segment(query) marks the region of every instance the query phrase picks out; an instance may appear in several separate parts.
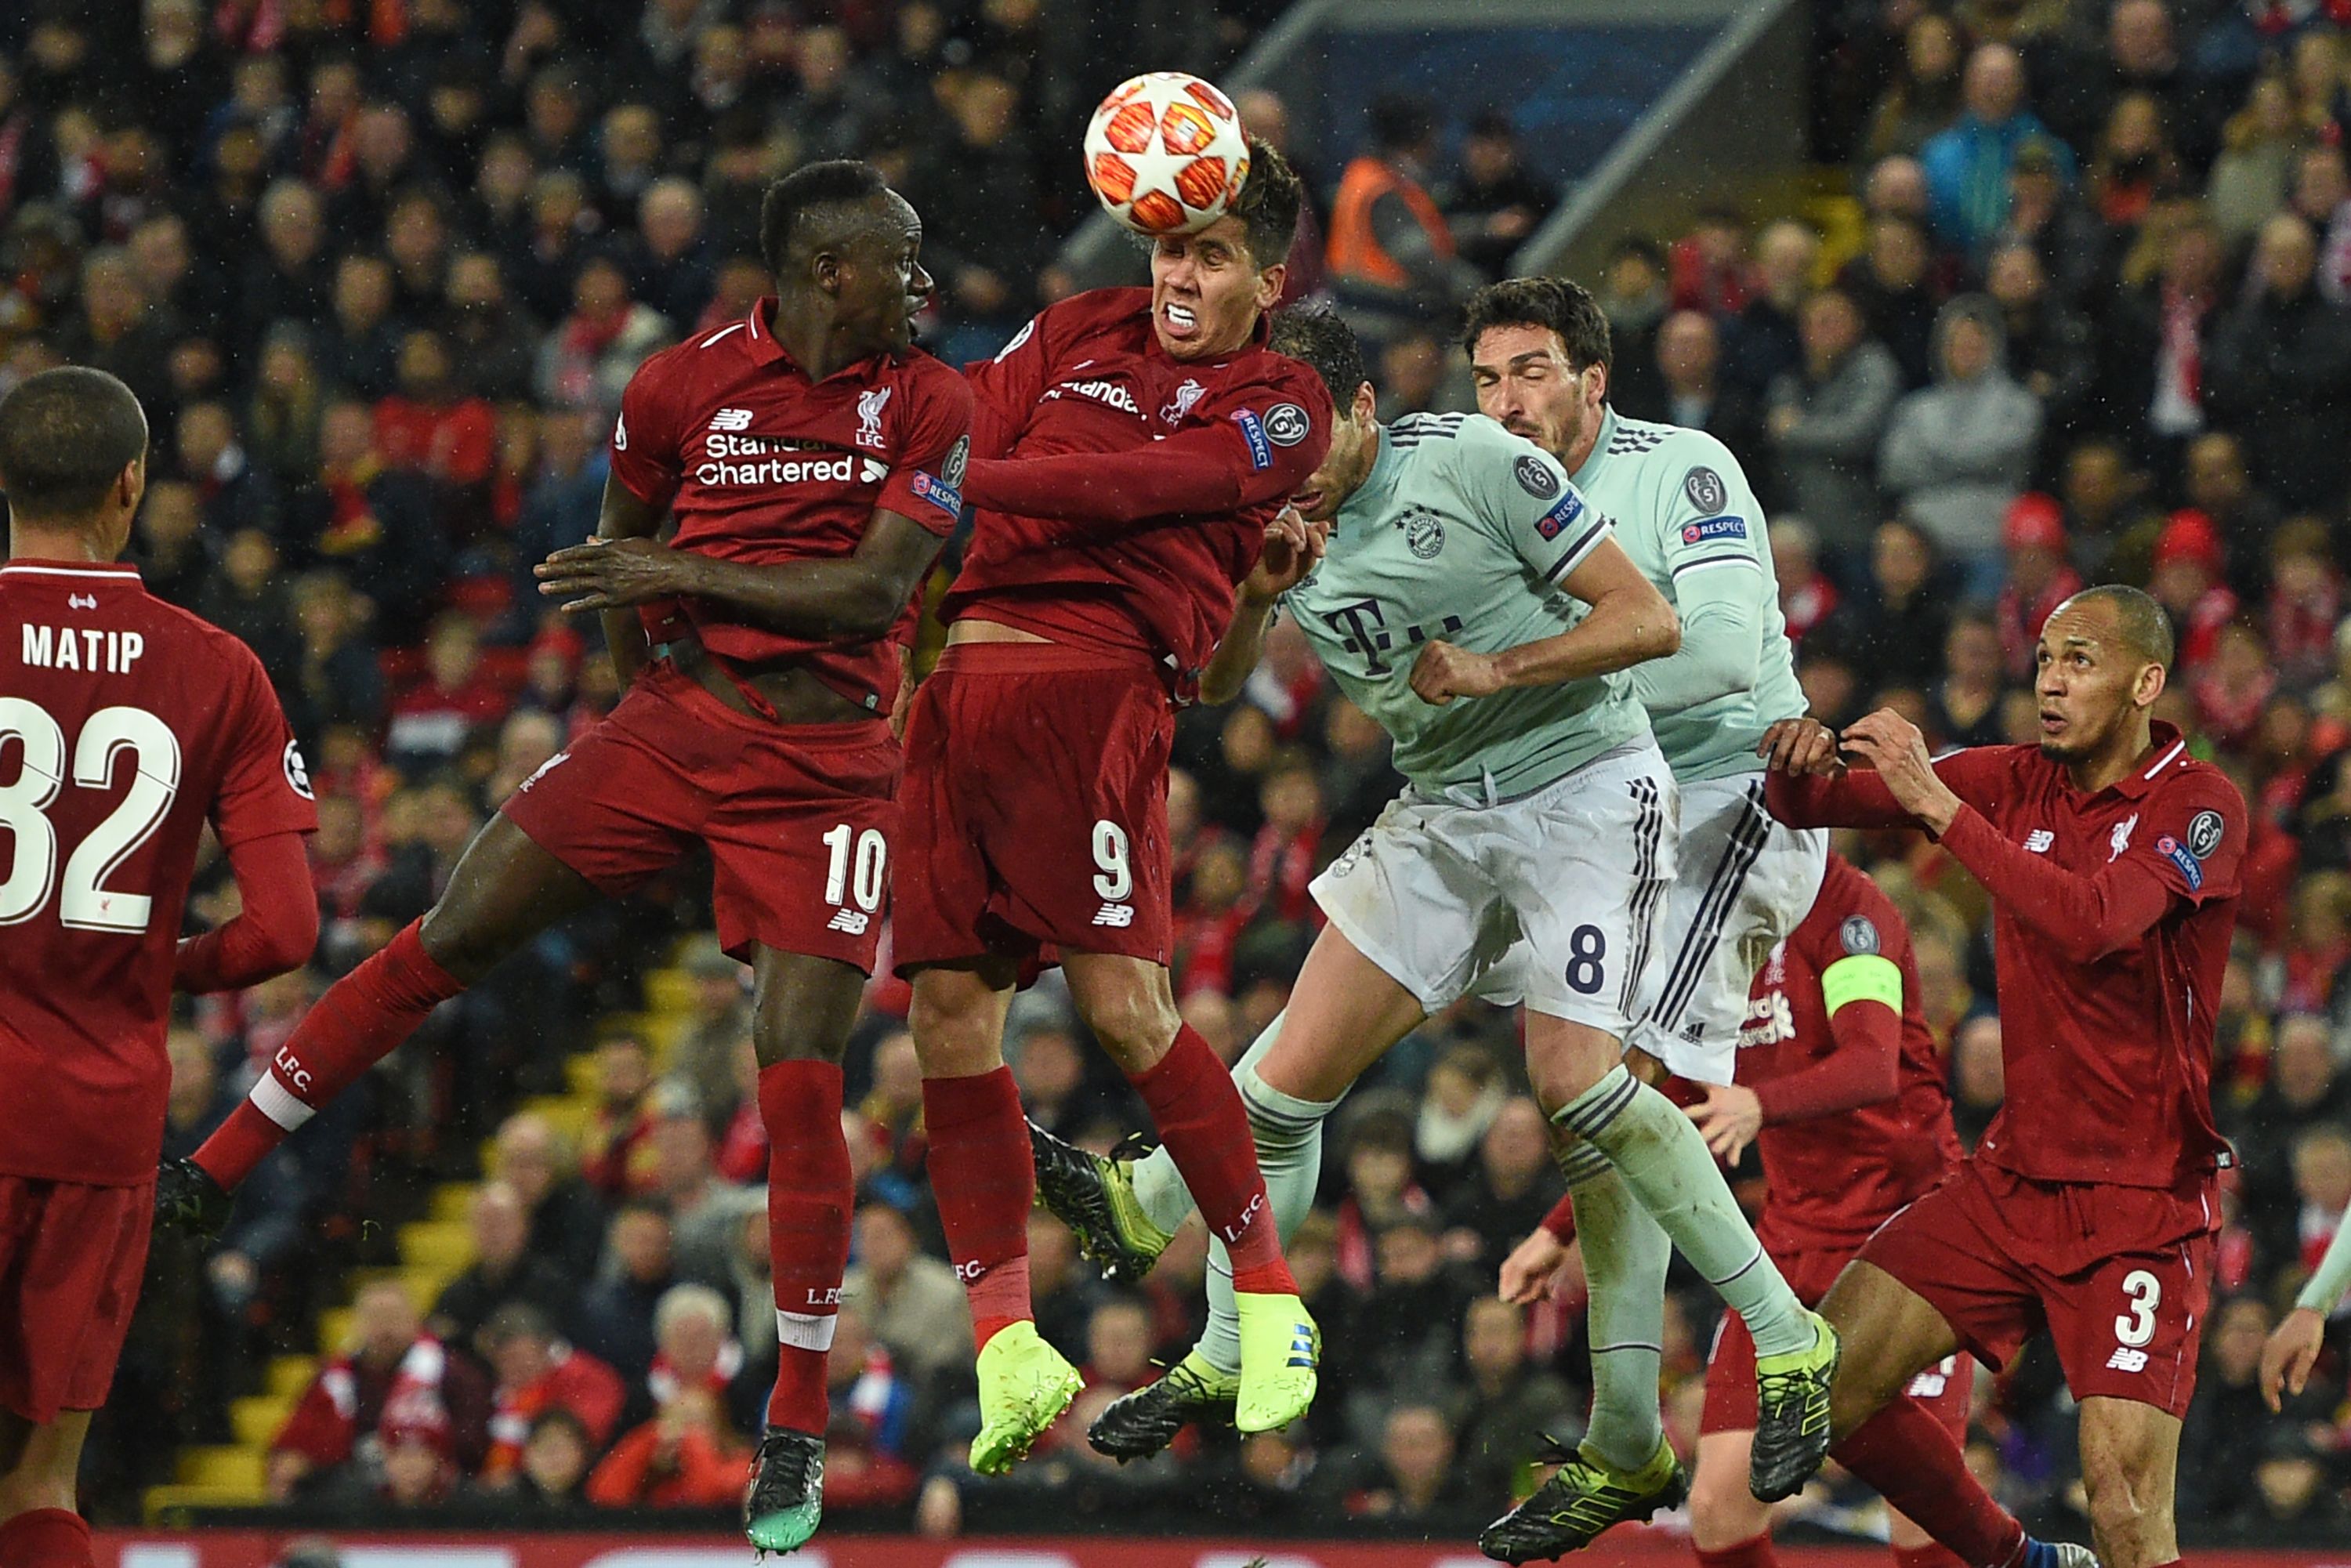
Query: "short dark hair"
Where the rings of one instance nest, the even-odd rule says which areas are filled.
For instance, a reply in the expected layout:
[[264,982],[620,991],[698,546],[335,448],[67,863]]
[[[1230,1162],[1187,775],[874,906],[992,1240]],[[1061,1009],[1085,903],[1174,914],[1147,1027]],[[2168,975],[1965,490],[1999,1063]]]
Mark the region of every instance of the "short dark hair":
[[13,512],[28,517],[72,518],[96,512],[124,467],[143,459],[148,444],[148,422],[135,394],[117,377],[91,367],[68,364],[32,375],[0,400],[0,486]]
[[1251,260],[1259,272],[1285,262],[1293,246],[1303,200],[1302,183],[1285,158],[1269,144],[1249,138],[1249,167],[1241,188],[1228,208],[1228,214],[1241,219]]
[[2170,669],[2175,656],[2175,633],[2169,616],[2160,602],[2140,589],[2126,585],[2108,583],[2088,587],[2073,595],[2067,603],[2101,602],[2112,605],[2125,643],[2144,661]]
[[1591,292],[1573,281],[1551,277],[1509,278],[1485,287],[1473,294],[1467,307],[1462,343],[1466,356],[1474,357],[1477,340],[1486,330],[1499,327],[1532,326],[1548,329],[1559,336],[1570,367],[1579,371],[1593,364],[1613,369],[1613,349],[1608,320]]
[[830,160],[805,164],[772,183],[761,202],[760,252],[772,275],[781,283],[789,254],[796,246],[806,244],[822,209],[865,202],[888,191],[887,181],[872,164],[852,160]]
[[1360,343],[1351,327],[1325,304],[1305,304],[1282,309],[1274,316],[1269,346],[1273,351],[1295,359],[1313,370],[1329,391],[1339,415],[1344,419],[1360,387],[1369,379]]

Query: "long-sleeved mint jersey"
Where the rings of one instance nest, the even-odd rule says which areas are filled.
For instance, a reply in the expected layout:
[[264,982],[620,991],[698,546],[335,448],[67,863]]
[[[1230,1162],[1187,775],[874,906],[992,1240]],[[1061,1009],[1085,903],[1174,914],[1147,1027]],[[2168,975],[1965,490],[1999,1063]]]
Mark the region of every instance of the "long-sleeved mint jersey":
[[1282,601],[1344,693],[1395,738],[1395,766],[1423,791],[1462,799],[1511,799],[1541,788],[1604,753],[1646,737],[1649,724],[1624,674],[1501,692],[1437,707],[1413,694],[1408,680],[1422,644],[1437,638],[1476,652],[1493,653],[1563,633],[1586,610],[1557,586],[1611,532],[1607,519],[1580,495],[1553,458],[1481,415],[1410,415],[1381,430],[1379,454],[1366,480],[1336,514],[1326,559]]
[[1755,747],[1769,725],[1806,711],[1782,612],[1763,515],[1736,459],[1718,438],[1698,430],[1621,418],[1609,410],[1592,452],[1573,478],[1591,506],[1612,519],[1620,548],[1676,608],[1683,627],[1677,653],[1632,670],[1633,689],[1646,709],[1658,743],[1677,780],[1689,783],[1760,770]]

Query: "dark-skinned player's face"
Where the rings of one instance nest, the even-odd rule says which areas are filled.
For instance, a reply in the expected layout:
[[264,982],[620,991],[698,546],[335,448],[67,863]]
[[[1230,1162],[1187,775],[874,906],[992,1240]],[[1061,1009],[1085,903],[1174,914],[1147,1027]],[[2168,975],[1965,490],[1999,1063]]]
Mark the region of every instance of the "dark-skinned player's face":
[[1161,348],[1174,360],[1199,361],[1233,353],[1249,342],[1262,316],[1279,299],[1287,270],[1279,257],[1271,267],[1260,267],[1248,247],[1246,225],[1229,214],[1196,234],[1162,235],[1155,243],[1152,257],[1152,322]]
[[2073,600],[2061,606],[2044,624],[2037,648],[2036,693],[2042,755],[2068,764],[2094,758],[2105,751],[2138,711],[2153,704],[2163,689],[2165,672],[2127,643],[2117,611],[2106,601]]
[[911,344],[914,317],[924,308],[933,289],[933,281],[918,259],[922,238],[922,224],[914,208],[894,192],[886,192],[860,205],[860,221],[851,225],[832,252],[834,322],[847,347],[859,353],[902,352]]

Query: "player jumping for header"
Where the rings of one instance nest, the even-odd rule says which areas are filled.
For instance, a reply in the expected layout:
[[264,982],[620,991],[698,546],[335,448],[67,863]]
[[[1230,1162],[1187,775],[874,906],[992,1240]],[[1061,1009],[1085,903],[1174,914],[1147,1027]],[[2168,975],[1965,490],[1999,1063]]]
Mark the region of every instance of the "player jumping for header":
[[[95,370],[67,366],[30,377],[0,402],[0,482],[8,502],[9,559],[0,569],[0,1563],[26,1568],[89,1568],[89,1527],[74,1511],[79,1456],[93,1411],[105,1401],[142,1279],[171,1076],[164,1048],[171,992],[243,988],[302,964],[315,945],[319,916],[303,842],[317,816],[302,759],[260,661],[237,638],[148,594],[135,568],[118,563],[145,486],[147,423],[135,397],[118,379]],[[214,932],[174,944],[206,821],[225,849],[244,912]]]
[[[1802,825],[1918,826],[1931,833],[1991,894],[2008,1092],[2002,1109],[1956,1176],[1877,1230],[1824,1299],[1822,1310],[1845,1337],[1847,1352],[1832,1390],[1833,1424],[1847,1448],[1870,1433],[1915,1373],[1963,1348],[1997,1368],[2045,1329],[2080,1406],[2080,1456],[2097,1555],[2107,1568],[2158,1568],[2179,1558],[2172,1506],[2180,1419],[2193,1390],[2218,1219],[2216,1169],[2228,1155],[2209,1102],[2211,1045],[2248,830],[2243,799],[2221,771],[2189,756],[2184,737],[2150,717],[2173,659],[2172,630],[2160,606],[2137,589],[2103,585],[2074,595],[2048,618],[2037,644],[2040,744],[1967,749],[1932,762],[1917,729],[1889,709],[1866,716],[1833,740],[1815,727],[1777,727],[1769,804],[1782,820]],[[1912,1468],[1965,1477],[1956,1447],[1921,1429],[1901,1444]],[[1756,1495],[1772,1501],[1802,1486],[1810,1467],[1757,1467]],[[1844,771],[1835,748],[1873,771]]]
[[1228,214],[1200,232],[1155,241],[1150,288],[1096,289],[1048,308],[990,361],[968,368],[977,402],[967,495],[977,517],[969,556],[945,601],[947,648],[913,704],[906,734],[906,848],[895,880],[893,939],[898,965],[913,977],[912,1029],[923,1071],[928,1165],[946,1242],[974,1311],[982,1422],[969,1460],[983,1474],[1008,1469],[1077,1394],[1080,1376],[1037,1333],[1030,1312],[1026,1226],[1037,1179],[1019,1097],[1000,1048],[1012,992],[1043,964],[1061,963],[1080,1016],[1128,1076],[1237,1264],[1241,1317],[1239,1422],[1251,1430],[1282,1426],[1308,1408],[1316,1385],[1316,1336],[1280,1252],[1241,1103],[1222,1061],[1176,1012],[1168,974],[1172,917],[1165,799],[1174,706],[1186,699],[1232,613],[1234,586],[1258,565],[1285,500],[1319,462],[1329,442],[1330,400],[1311,371],[1265,349],[1266,314],[1280,294],[1301,199],[1298,179],[1273,150],[1254,144],[1247,181]]
[[[628,694],[611,715],[521,786],[466,849],[436,905],[322,997],[227,1124],[166,1178],[162,1199],[200,1225],[268,1151],[413,1031],[426,1016],[553,922],[667,868],[698,840],[710,849],[720,943],[752,967],[758,1108],[771,1144],[768,1217],[780,1349],[778,1373],[745,1510],[747,1535],[762,1551],[797,1548],[818,1526],[827,1416],[826,1367],[849,1245],[853,1178],[842,1130],[841,1060],[879,942],[899,760],[886,716],[898,693],[914,590],[956,519],[971,401],[961,377],[910,345],[912,316],[929,294],[917,214],[868,164],[830,162],[805,166],[770,187],[762,210],[761,242],[779,291],[738,321],[648,359],[624,392],[597,541],[556,552],[538,573],[572,612],[599,612]],[[668,545],[652,537],[672,511],[678,525]]]
[[[1776,1325],[1768,1351],[1822,1396],[1835,1351],[1755,1242],[1695,1128],[1619,1064],[1675,862],[1676,789],[1624,671],[1675,652],[1677,619],[1552,457],[1481,416],[1419,416],[1380,426],[1353,333],[1329,315],[1293,313],[1276,343],[1315,367],[1347,406],[1327,460],[1297,498],[1306,517],[1332,522],[1328,557],[1282,600],[1344,692],[1394,734],[1409,789],[1313,885],[1329,918],[1282,1015],[1237,1068],[1284,1225],[1300,1220],[1313,1197],[1322,1124],[1358,1075],[1426,1017],[1468,993],[1526,1005],[1529,1067],[1538,1096],[1574,1143],[1571,1176],[1625,1218],[1651,1213],[1752,1320]],[[1060,1208],[1144,1267],[1188,1207],[1180,1184],[1156,1155],[1127,1170],[1044,1139]],[[1210,1333],[1167,1377],[1106,1409],[1091,1436],[1103,1451],[1133,1458],[1162,1448],[1186,1421],[1221,1414],[1232,1393],[1229,1312],[1212,1265]],[[1572,1466],[1589,1533],[1677,1500],[1687,1481],[1657,1427],[1654,1371],[1644,1400],[1596,1405],[1588,1446],[1637,1444],[1638,1457]],[[1253,662],[1275,601],[1254,581],[1206,684],[1210,695],[1232,695]],[[1766,1420],[1773,1442],[1798,1440],[1807,1401],[1797,1398]],[[1604,1282],[1627,1261],[1593,1247],[1592,1273]]]

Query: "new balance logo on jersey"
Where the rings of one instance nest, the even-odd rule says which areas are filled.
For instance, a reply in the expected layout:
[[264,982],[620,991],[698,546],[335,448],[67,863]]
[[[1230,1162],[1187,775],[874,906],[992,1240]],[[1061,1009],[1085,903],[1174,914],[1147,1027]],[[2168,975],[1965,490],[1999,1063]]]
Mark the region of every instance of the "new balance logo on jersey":
[[2135,1374],[2143,1372],[2147,1364],[2148,1356],[2146,1351],[2125,1347],[2117,1349],[2110,1357],[2106,1364],[2108,1369]]
[[2030,853],[2045,854],[2054,846],[2054,833],[2049,830],[2032,830],[2025,839],[2025,847]]
[[99,603],[98,598],[94,595],[68,594],[68,606],[75,610],[96,609]]
[[1135,917],[1135,911],[1132,905],[1124,903],[1105,903],[1092,918],[1092,925],[1123,929],[1132,925]]
[[1091,379],[1063,382],[1045,393],[1046,400],[1058,399],[1066,394],[1077,396],[1140,417],[1141,411],[1132,394],[1124,385],[1116,381]]
[[753,416],[752,411],[742,408],[728,407],[720,409],[712,418],[709,428],[714,431],[738,433],[748,429]]
[[871,916],[863,912],[844,908],[837,911],[827,925],[827,929],[854,936],[862,936],[869,926]]

